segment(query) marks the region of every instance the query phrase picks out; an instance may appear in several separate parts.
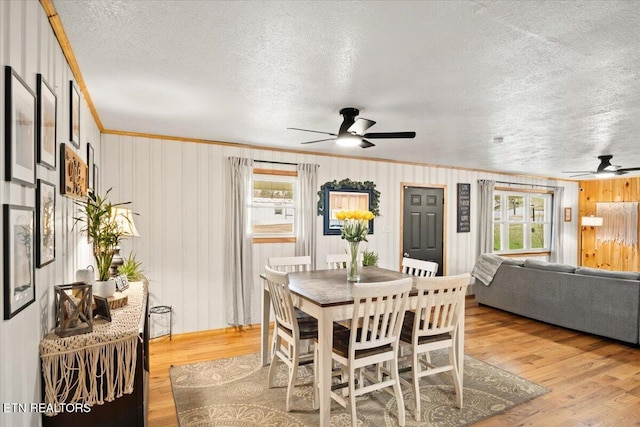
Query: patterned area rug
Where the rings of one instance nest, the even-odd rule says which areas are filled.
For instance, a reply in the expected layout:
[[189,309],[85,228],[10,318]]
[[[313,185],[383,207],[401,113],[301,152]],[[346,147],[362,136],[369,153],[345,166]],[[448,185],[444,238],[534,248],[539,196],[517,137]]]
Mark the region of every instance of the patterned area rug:
[[[320,414],[312,409],[312,388],[310,384],[295,387],[291,412],[285,411],[285,399],[287,375],[286,367],[280,362],[275,388],[269,389],[267,385],[268,367],[261,367],[259,353],[181,366],[171,366],[170,376],[180,427],[201,426],[233,426],[256,427],[260,426],[287,427],[318,426]],[[547,393],[548,389],[471,357],[465,356],[463,410],[455,408],[455,394],[449,373],[435,375],[421,379],[421,422],[415,422],[413,392],[403,385],[407,426],[465,426],[500,413],[529,400]],[[358,425],[375,427],[384,426],[397,426],[397,406],[395,397],[383,391],[378,391],[357,398]],[[351,417],[348,411],[333,401],[331,411],[331,426],[351,426]],[[303,367],[300,374],[302,381],[311,382],[311,368]],[[445,360],[447,354],[435,352],[431,354],[433,361]]]

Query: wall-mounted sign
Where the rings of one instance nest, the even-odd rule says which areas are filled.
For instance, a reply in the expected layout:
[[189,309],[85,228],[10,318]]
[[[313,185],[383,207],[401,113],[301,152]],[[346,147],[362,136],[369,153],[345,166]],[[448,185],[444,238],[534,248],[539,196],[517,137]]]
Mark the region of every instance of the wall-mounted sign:
[[61,171],[61,194],[69,197],[81,199],[87,195],[87,165],[76,152],[66,144],[60,144],[61,150],[61,162],[62,166]]
[[457,232],[470,232],[470,183],[457,183]]

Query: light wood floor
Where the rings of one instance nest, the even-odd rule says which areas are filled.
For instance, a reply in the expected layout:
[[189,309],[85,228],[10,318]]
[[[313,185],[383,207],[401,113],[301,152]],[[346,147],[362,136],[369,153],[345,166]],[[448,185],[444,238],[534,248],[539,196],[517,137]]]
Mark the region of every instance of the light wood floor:
[[[550,393],[514,408],[504,414],[475,425],[484,427],[541,426],[609,426],[613,427],[640,426],[640,349],[605,339],[541,323],[484,306],[479,306],[471,296],[467,301],[465,345],[466,354],[550,388]],[[216,331],[175,336],[171,342],[166,338],[159,338],[150,344],[149,425],[154,427],[178,426],[168,373],[170,365],[180,365],[260,351],[260,326],[240,331]]]

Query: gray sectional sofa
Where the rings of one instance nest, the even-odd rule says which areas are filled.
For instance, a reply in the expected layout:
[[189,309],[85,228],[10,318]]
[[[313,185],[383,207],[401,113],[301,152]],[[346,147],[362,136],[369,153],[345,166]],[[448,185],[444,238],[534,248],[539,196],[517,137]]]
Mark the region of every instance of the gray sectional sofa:
[[[531,260],[520,261],[492,256],[484,259],[495,272],[492,279],[482,275],[476,275],[475,296],[478,303],[556,325],[638,345],[640,341],[640,274],[633,272],[616,272],[549,263]],[[488,285],[477,279],[481,278],[485,281],[491,281]],[[481,271],[477,262],[474,271]]]

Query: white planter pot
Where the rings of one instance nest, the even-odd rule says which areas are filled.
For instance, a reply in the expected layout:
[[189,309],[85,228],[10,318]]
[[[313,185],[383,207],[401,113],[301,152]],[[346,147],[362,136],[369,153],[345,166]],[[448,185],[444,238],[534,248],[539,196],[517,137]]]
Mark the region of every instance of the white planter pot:
[[88,269],[83,269],[77,270],[76,275],[76,282],[82,282],[87,284],[92,285],[95,283],[95,273],[93,269],[94,268],[86,268]]
[[93,287],[93,295],[95,295],[106,298],[114,295],[116,290],[116,282],[112,279],[105,281],[96,281]]

